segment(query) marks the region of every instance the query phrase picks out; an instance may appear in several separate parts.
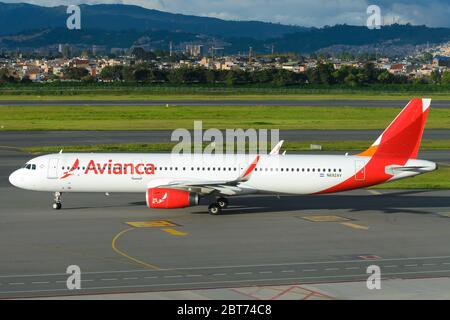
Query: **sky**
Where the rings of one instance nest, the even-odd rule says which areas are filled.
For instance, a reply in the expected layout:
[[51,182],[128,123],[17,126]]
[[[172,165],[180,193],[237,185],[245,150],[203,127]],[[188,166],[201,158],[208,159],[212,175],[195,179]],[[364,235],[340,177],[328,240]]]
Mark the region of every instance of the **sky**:
[[0,0],[0,2],[14,3],[23,2],[46,6],[77,4],[96,4],[103,3],[130,4],[169,12],[214,17],[230,20],[255,20],[293,25],[322,27],[321,26],[347,23],[353,25],[365,25],[368,17],[366,10],[369,5],[379,5],[384,24],[390,24],[394,22],[419,25],[423,24],[434,27],[450,27],[450,0],[380,0],[376,1],[362,0]]

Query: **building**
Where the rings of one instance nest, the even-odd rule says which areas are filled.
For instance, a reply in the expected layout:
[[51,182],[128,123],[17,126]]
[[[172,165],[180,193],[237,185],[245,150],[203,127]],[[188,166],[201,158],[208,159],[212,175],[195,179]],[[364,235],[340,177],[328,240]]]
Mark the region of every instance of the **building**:
[[392,64],[390,67],[389,71],[390,73],[395,75],[398,74],[406,74],[407,70],[406,65],[401,63],[396,63],[398,64]]
[[433,58],[433,62],[432,63],[434,67],[450,67],[450,57],[438,55]]
[[187,44],[186,46],[185,53],[190,56],[195,57],[203,56],[204,54],[204,47],[203,45],[195,44]]

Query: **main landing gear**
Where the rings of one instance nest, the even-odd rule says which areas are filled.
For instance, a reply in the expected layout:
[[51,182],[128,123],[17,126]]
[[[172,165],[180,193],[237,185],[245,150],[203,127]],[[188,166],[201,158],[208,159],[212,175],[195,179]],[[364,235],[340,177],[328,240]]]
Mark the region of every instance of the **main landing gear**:
[[62,207],[62,203],[61,199],[62,197],[62,193],[60,192],[55,192],[54,195],[54,202],[52,206],[54,210],[60,210]]
[[219,215],[222,211],[222,209],[226,208],[228,205],[228,200],[225,198],[221,197],[217,199],[215,203],[210,204],[208,208],[208,212],[212,215]]

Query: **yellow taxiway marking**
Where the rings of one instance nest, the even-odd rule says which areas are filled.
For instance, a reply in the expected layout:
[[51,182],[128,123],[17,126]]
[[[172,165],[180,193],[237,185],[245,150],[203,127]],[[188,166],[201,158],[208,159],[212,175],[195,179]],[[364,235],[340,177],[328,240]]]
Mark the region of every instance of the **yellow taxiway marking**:
[[382,195],[382,193],[376,190],[370,189],[368,189],[367,192],[371,193],[373,195]]
[[340,222],[342,223],[339,223],[343,225],[351,228],[364,230],[368,230],[370,228],[367,226],[365,226],[349,222]]
[[173,235],[178,236],[185,236],[189,233],[182,232],[175,229],[169,228],[162,228],[161,230]]
[[303,216],[302,218],[309,221],[314,222],[338,222],[351,220],[349,219],[344,217],[332,215],[312,215],[310,216]]
[[136,229],[134,228],[130,228],[123,230],[120,232],[113,238],[112,243],[112,248],[115,252],[124,257],[147,268],[149,268],[155,270],[164,270],[154,265],[149,264],[145,262],[135,258],[131,256],[117,248],[117,241],[121,236],[130,231]]
[[178,225],[166,220],[151,220],[149,221],[142,221],[130,222],[126,222],[126,224],[136,228],[149,228],[154,227],[158,228],[165,227],[174,227]]

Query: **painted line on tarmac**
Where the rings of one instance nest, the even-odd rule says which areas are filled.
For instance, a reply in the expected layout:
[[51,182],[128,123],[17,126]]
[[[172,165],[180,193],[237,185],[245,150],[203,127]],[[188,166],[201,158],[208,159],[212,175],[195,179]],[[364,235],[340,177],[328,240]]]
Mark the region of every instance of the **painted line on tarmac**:
[[[226,284],[237,283],[247,283],[263,281],[295,281],[310,280],[337,279],[349,277],[353,279],[347,281],[365,281],[367,277],[366,273],[362,274],[346,275],[322,276],[298,277],[282,278],[254,279],[229,280],[219,281],[211,281],[189,282],[156,284],[134,285],[114,286],[92,287],[86,287],[82,289],[85,293],[89,290],[96,290],[130,288],[147,288],[162,286],[175,286],[198,285]],[[55,289],[33,290],[26,290],[4,291],[0,292],[0,294],[36,293],[43,292],[52,292],[69,291],[65,288],[63,289]],[[383,277],[388,276],[409,275],[427,273],[427,271],[413,271],[409,272],[384,273]],[[432,271],[428,271],[428,273],[439,273],[450,272],[450,270],[436,270]],[[195,288],[191,288],[190,290],[195,290]],[[362,278],[359,280],[356,278]]]
[[[335,261],[321,261],[303,262],[264,264],[233,265],[197,267],[175,268],[146,269],[123,270],[101,271],[87,271],[83,272],[84,275],[109,274],[125,273],[146,272],[158,273],[161,271],[196,270],[208,270],[232,268],[255,267],[293,266],[317,265],[330,264],[329,265],[346,263],[365,264],[369,263],[369,260],[339,260]],[[395,258],[385,258],[376,260],[377,263],[384,262],[407,261],[416,260],[439,259],[449,259],[450,256],[421,256],[419,257]],[[60,276],[68,277],[66,273],[48,273],[46,274],[4,275],[0,275],[0,279],[3,278],[39,277]],[[432,263],[428,262],[422,264],[423,266],[442,265],[450,265],[450,262],[440,262]],[[383,265],[380,267],[395,267],[400,264],[395,265]],[[303,271],[315,271],[318,269],[305,269]],[[197,274],[189,274],[185,276],[202,276]],[[360,268],[355,266],[356,267],[344,267],[347,268]]]
[[371,189],[367,189],[366,191],[373,195],[379,196],[377,195],[383,195],[383,193],[379,192],[381,191]]
[[134,228],[127,228],[118,233],[113,239],[111,245],[112,249],[117,253],[122,256],[130,260],[147,268],[155,270],[164,270],[157,266],[147,263],[131,256],[117,248],[117,242],[120,237],[126,233],[136,229]]
[[348,222],[342,222],[339,224],[355,229],[363,230],[367,230],[370,228],[367,226],[365,226],[354,223]]
[[178,230],[171,228],[162,228],[161,230],[172,235],[177,236],[184,236],[188,235],[188,233],[182,232]]

